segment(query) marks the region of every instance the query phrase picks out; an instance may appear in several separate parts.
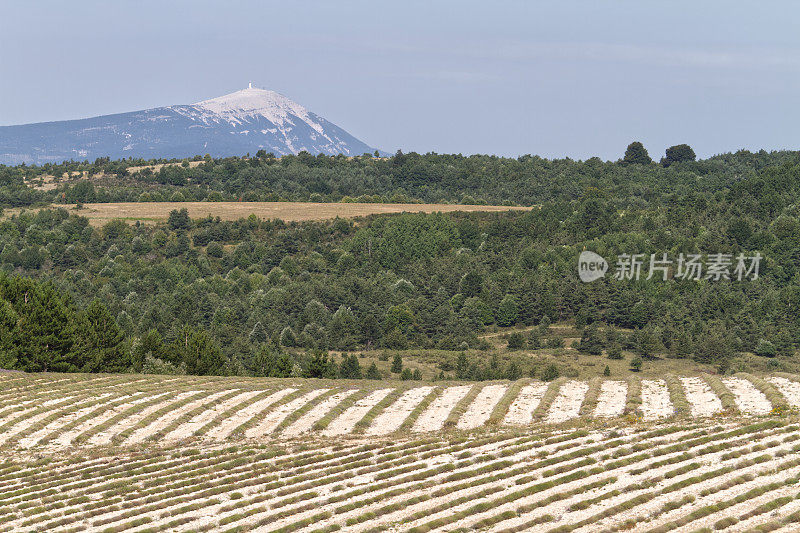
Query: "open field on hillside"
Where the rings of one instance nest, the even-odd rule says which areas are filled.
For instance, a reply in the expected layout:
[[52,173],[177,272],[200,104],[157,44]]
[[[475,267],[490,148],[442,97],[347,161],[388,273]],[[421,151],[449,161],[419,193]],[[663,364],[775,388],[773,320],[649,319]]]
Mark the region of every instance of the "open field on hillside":
[[797,531],[800,520],[800,432],[796,410],[800,403],[800,379],[794,375],[716,377],[702,376],[647,378],[468,383],[319,380],[175,376],[0,373],[0,531],[149,531],[402,531],[407,532],[484,530],[493,532],[540,531],[553,533],[611,531]]
[[[124,203],[84,203],[82,209],[74,210],[75,206],[70,204],[52,206],[67,208],[82,216],[87,217],[92,225],[102,225],[113,219],[121,219],[132,222],[154,223],[166,221],[171,210],[186,208],[191,218],[200,218],[208,216],[219,217],[224,220],[235,220],[248,217],[252,214],[262,219],[280,219],[286,221],[304,221],[329,219],[339,217],[348,218],[378,214],[386,214],[408,212],[420,212],[424,213],[461,211],[465,212],[488,211],[493,212],[531,209],[527,207],[481,205],[435,204],[348,203],[272,202],[128,202]],[[19,213],[20,209],[8,209],[5,216]]]
[[800,382],[793,375],[760,377],[743,374],[725,379],[709,376],[579,380],[561,378],[549,384],[535,381],[460,383],[443,382],[322,380],[126,375],[32,374],[0,373],[0,448],[29,450],[58,449],[90,445],[130,445],[194,441],[215,443],[245,440],[268,442],[319,436],[345,436],[424,435],[446,429],[461,430],[597,423],[623,418],[629,423],[639,421],[654,422],[680,418],[776,417],[800,407]]

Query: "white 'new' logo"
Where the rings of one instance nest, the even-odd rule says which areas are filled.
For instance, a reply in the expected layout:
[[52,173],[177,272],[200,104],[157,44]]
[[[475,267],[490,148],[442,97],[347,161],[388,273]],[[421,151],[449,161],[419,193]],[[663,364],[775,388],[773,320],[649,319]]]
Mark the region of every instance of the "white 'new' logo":
[[580,279],[584,282],[591,282],[603,277],[608,269],[608,263],[602,256],[590,251],[582,251],[579,257],[578,266],[578,272]]

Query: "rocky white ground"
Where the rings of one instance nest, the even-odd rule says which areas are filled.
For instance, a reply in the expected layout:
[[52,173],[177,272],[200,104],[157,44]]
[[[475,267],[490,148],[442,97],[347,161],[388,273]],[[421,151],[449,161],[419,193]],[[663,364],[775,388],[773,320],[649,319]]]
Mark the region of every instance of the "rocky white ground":
[[625,408],[628,388],[626,382],[608,380],[602,383],[598,400],[594,413],[594,417],[612,417],[621,416]]
[[[119,444],[197,440],[215,442],[244,439],[267,440],[300,438],[320,432],[327,437],[353,435],[382,436],[404,430],[423,435],[447,429],[445,422],[451,420],[456,430],[467,431],[485,428],[493,415],[501,426],[523,427],[535,424],[558,424],[579,418],[612,419],[622,416],[627,405],[639,406],[636,412],[646,421],[666,420],[674,416],[673,402],[665,379],[642,379],[638,398],[629,398],[629,383],[615,378],[601,381],[591,414],[581,409],[590,385],[578,379],[552,383],[528,382],[515,387],[508,383],[435,384],[348,381],[305,382],[301,380],[238,380],[231,378],[100,376],[24,375],[3,378],[0,396],[0,447],[30,449]],[[770,416],[773,407],[769,399],[747,375],[725,377],[720,381],[731,394],[737,407],[725,416]],[[679,377],[680,391],[691,408],[691,416],[701,418],[722,413],[722,402],[703,376]],[[783,395],[789,405],[800,406],[800,379],[768,376],[764,379]],[[550,403],[533,416],[546,394]]]
[[689,377],[687,378],[681,378],[687,400],[690,404],[692,415],[696,417],[706,417],[711,416],[723,410],[722,403],[719,397],[713,391],[708,383],[701,378],[697,377]]
[[641,394],[642,398],[641,410],[645,420],[656,420],[668,417],[673,414],[674,410],[670,397],[668,386],[664,380],[642,380]]

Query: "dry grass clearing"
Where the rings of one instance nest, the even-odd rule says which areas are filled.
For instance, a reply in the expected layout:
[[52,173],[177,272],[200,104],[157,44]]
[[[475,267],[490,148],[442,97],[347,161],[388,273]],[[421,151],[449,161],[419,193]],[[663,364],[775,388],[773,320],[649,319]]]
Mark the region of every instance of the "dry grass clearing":
[[[448,212],[499,212],[511,210],[530,210],[530,207],[442,204],[343,203],[275,202],[125,202],[123,203],[97,203],[83,204],[82,209],[76,210],[74,205],[57,205],[53,207],[65,207],[82,216],[87,217],[92,225],[100,226],[113,219],[120,219],[131,222],[154,223],[166,221],[170,212],[175,209],[187,209],[191,218],[200,218],[208,216],[219,217],[224,220],[235,220],[253,215],[263,219],[280,219],[286,221],[306,221],[332,219],[337,217],[350,218],[378,214],[387,214],[408,212],[417,213]],[[8,209],[5,216],[19,213],[21,209]]]

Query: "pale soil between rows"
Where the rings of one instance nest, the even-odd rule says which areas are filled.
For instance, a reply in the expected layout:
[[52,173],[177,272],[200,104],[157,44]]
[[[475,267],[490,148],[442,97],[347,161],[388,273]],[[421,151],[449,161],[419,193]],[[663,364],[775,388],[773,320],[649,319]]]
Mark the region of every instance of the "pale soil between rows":
[[0,426],[20,418],[42,406],[46,407],[58,404],[67,401],[76,396],[65,396],[44,401],[40,404],[36,403],[32,405],[35,401],[29,402],[25,402],[24,405],[31,405],[23,410],[13,411],[7,416],[0,419]]
[[[264,531],[272,530],[297,521],[305,517],[328,511],[334,511],[342,503],[320,503],[309,509],[277,520],[259,528],[254,528],[254,524],[265,514],[272,514],[276,511],[270,508],[227,525],[225,527],[242,526],[245,530]],[[232,513],[220,513],[219,509],[230,502],[224,502],[189,513],[197,520],[191,524],[195,528],[211,525],[222,516]],[[352,488],[368,485],[375,482],[375,473],[371,472],[348,478],[347,487]],[[317,495],[315,499],[325,499],[333,494],[333,486],[340,485],[341,481],[332,481],[322,486],[315,487],[314,491]],[[452,454],[443,454],[424,461],[429,467],[456,461]],[[381,500],[353,511],[355,515],[364,511],[382,506],[393,501],[394,499]],[[471,451],[477,454],[490,453],[497,447],[499,443],[491,443],[483,446],[472,448]],[[172,517],[159,517],[159,519],[142,527],[149,528],[162,526],[170,521]],[[233,512],[242,513],[254,508],[262,507],[264,503],[254,503]],[[374,522],[370,522],[363,524],[348,526],[348,531],[356,531],[363,526],[368,527]],[[264,493],[257,490],[241,490],[249,496],[255,496]],[[453,473],[445,472],[434,477],[440,479]],[[403,484],[414,489],[414,481]],[[311,524],[310,529],[319,524]],[[348,516],[348,512],[340,516]],[[467,469],[475,467],[468,465]],[[176,507],[183,504],[175,504]],[[392,487],[397,488],[403,485]],[[404,498],[400,496],[394,498]]]
[[[615,514],[609,518],[603,518],[591,526],[586,526],[574,531],[592,533],[606,526],[621,524],[639,517],[652,515],[659,511],[666,502],[678,500],[688,494],[696,495],[706,489],[720,485],[749,471],[759,471],[787,460],[775,458],[765,463],[754,465],[689,485],[681,489],[650,499],[645,503]],[[692,478],[719,469],[722,465],[718,457],[725,452],[720,452],[704,457],[701,467],[690,472],[660,482],[652,489],[627,493],[610,498],[605,508],[633,498],[638,494],[678,482],[685,478]],[[722,500],[719,492],[706,498],[698,498],[692,503],[660,515],[656,519],[645,522],[640,530],[649,530],[686,515],[695,509],[711,503],[716,503]],[[764,452],[752,452],[730,462],[738,462],[747,458],[760,455]],[[729,491],[735,494],[745,492],[740,485],[736,485]],[[674,469],[674,464],[663,468],[664,472]],[[648,472],[649,476],[658,474],[660,469]],[[686,531],[697,531],[693,523]]]
[[[626,466],[599,475],[593,479],[616,477],[617,481],[610,485],[581,494],[540,507],[531,512],[494,525],[488,531],[496,531],[524,523],[535,517],[550,514],[556,518],[555,522],[548,523],[543,529],[548,532],[559,523],[575,523],[594,516],[597,512],[634,497],[638,494],[670,484],[684,477],[691,477],[698,471],[692,471],[669,480],[663,480],[653,487],[633,492],[623,491],[620,495],[612,497],[601,504],[601,508],[574,510],[568,509],[574,502],[584,500],[614,489],[641,482],[645,478],[658,476],[675,468],[676,464],[667,464],[656,468],[647,469],[636,475],[627,472],[632,466]],[[613,524],[621,524],[628,520],[644,515],[650,515],[660,508],[664,500],[672,499],[667,494],[663,500],[654,502],[652,500],[628,510],[613,514]],[[560,492],[589,482],[585,479],[574,482],[570,482],[530,497],[528,501],[543,501],[550,491]],[[713,457],[731,450],[724,450],[709,456],[701,471],[715,470],[719,466]],[[671,457],[683,455],[684,451],[676,451],[647,461],[656,462]],[[592,532],[600,530],[601,521],[593,521],[592,526],[582,527],[580,531]],[[666,442],[678,442],[687,432],[679,432],[669,436]],[[647,531],[651,528],[640,526],[637,531]],[[523,499],[515,502],[516,506],[527,500]],[[692,458],[683,462],[692,462]],[[499,512],[497,508],[493,512]]]
[[220,397],[231,392],[227,390],[222,390],[198,399],[190,401],[182,406],[163,415],[154,421],[147,425],[134,431],[125,442],[125,444],[131,444],[140,443],[159,432],[177,420],[182,416],[198,408],[207,403],[209,403]]
[[206,437],[216,440],[224,440],[237,428],[270,407],[283,398],[298,390],[294,388],[286,388],[277,391],[262,399],[257,401],[232,415],[220,423],[217,427],[213,428],[206,433]]
[[641,383],[641,396],[642,402],[640,408],[643,414],[643,418],[648,421],[656,420],[670,416],[674,413],[674,408],[671,401],[668,387],[664,380],[643,380]]
[[254,427],[248,429],[245,433],[246,438],[254,438],[264,436],[271,433],[289,416],[295,411],[301,408],[309,402],[330,390],[325,388],[311,390],[304,395],[294,399],[285,404],[279,406],[275,409],[269,412],[259,424]]
[[385,435],[396,431],[411,412],[427,395],[431,393],[434,387],[430,386],[423,386],[414,388],[407,391],[375,418],[365,433],[368,435]]
[[[147,407],[121,420],[102,431],[99,432],[88,439],[89,444],[94,445],[106,445],[111,444],[113,437],[129,429],[134,427],[141,421],[170,404],[179,402],[191,396],[198,394],[200,391],[194,390],[173,394],[170,398]],[[164,395],[158,394],[151,397],[153,399]]]
[[[515,492],[526,486],[539,484],[543,479],[538,477],[530,481],[525,485],[517,485],[513,479],[528,476],[533,471],[479,485],[474,489],[468,488],[453,492],[445,496],[414,505],[402,511],[395,513],[395,522],[402,520],[402,514],[408,514],[425,511],[441,504],[454,501],[472,492],[489,487],[504,487],[501,491],[493,494],[487,498],[502,498],[503,495]],[[461,528],[472,529],[471,525],[482,516],[489,516],[498,514],[506,508],[515,509],[526,499],[520,499],[498,506],[448,525],[446,531],[457,531]],[[439,516],[447,516],[486,500],[485,497],[480,499],[473,499],[437,513],[432,513],[412,522],[402,524],[404,529],[419,526]],[[549,446],[539,447],[527,450],[509,457],[515,464],[506,469],[513,469],[519,466],[523,460],[538,456],[543,452],[547,452],[559,448],[559,444]],[[528,500],[535,500],[544,499],[553,492],[560,492],[573,486],[585,485],[586,479],[557,485],[528,498]],[[602,434],[596,432],[569,449],[573,451],[601,441],[605,438]],[[390,516],[380,517],[380,523],[386,523],[390,521]],[[355,531],[369,531],[370,525],[363,527],[359,526]],[[564,461],[559,465],[566,465],[579,461],[578,459]],[[508,522],[504,522],[501,528],[498,524],[494,529],[501,529],[508,526]],[[681,435],[672,435],[668,440],[678,439]],[[548,524],[544,531],[549,531],[553,527]],[[517,518],[515,524],[525,521]],[[588,516],[584,510],[584,516]]]
[[723,384],[733,393],[735,402],[739,410],[744,414],[761,415],[771,412],[772,406],[766,396],[753,385],[750,381],[744,379],[733,377],[722,379]]
[[110,393],[105,393],[89,400],[90,405],[64,414],[42,428],[19,440],[18,445],[23,448],[30,448],[34,446],[43,438],[49,434],[63,427],[69,423],[103,407],[97,403],[102,401],[113,395]]
[[471,388],[471,385],[446,387],[439,396],[433,400],[415,422],[412,427],[412,431],[417,432],[426,432],[437,431],[443,428],[445,422],[452,410],[461,399],[465,397]]
[[786,399],[786,400],[791,406],[800,408],[800,383],[781,377],[773,377],[767,378],[767,381],[773,384]]
[[521,388],[517,396],[512,402],[505,416],[503,423],[507,425],[529,425],[533,420],[533,415],[548,387],[547,383],[532,383]]
[[[451,501],[463,494],[458,491],[434,500],[425,501],[371,520],[348,526],[347,531],[352,532],[366,531],[382,524],[387,524],[397,521],[392,516],[399,515],[407,516],[430,508],[435,505]],[[409,491],[387,498],[382,498],[369,504],[336,516],[338,522],[346,520],[349,515],[360,515],[378,508],[395,503],[416,495],[428,493],[436,489],[421,489],[415,486],[415,482],[411,481],[391,488],[396,489],[406,486]],[[290,518],[282,519],[270,524],[267,529],[272,530],[317,513],[334,510],[342,504],[324,504],[307,511],[299,513]],[[556,449],[560,444],[554,444],[537,447],[532,447],[506,457],[506,459],[516,462],[536,456],[540,453]],[[474,455],[489,454],[497,448],[499,444],[495,443],[469,449]],[[475,469],[475,465],[469,465],[462,468],[433,476],[430,480],[442,480],[459,472]],[[355,487],[368,484],[374,482],[374,472],[362,476],[348,485]],[[430,468],[447,461],[452,462],[456,459],[450,454],[445,454],[441,461],[424,460]],[[402,524],[404,531],[417,524],[406,520]],[[599,434],[594,434],[591,438],[579,439],[582,443],[599,438]],[[244,524],[251,524],[254,517],[250,517]],[[506,479],[492,484],[507,484]],[[426,517],[420,521],[427,521],[430,517]],[[442,482],[439,487],[449,484]],[[319,491],[321,497],[325,491]],[[459,484],[460,480],[451,482]],[[323,524],[316,524],[317,528]],[[390,527],[390,531],[397,530]],[[505,469],[515,468],[512,466]]]
[[307,432],[311,431],[315,423],[323,418],[327,413],[333,409],[344,400],[359,390],[357,389],[350,389],[336,393],[325,399],[314,407],[283,431],[283,435],[287,437],[295,437]]
[[353,405],[348,408],[329,424],[322,434],[326,436],[336,436],[348,434],[354,430],[357,423],[376,405],[395,389],[387,388],[377,390],[371,393],[367,396],[359,400]]
[[556,397],[550,406],[549,410],[545,419],[546,423],[557,423],[566,421],[579,416],[581,407],[590,386],[587,383],[573,380],[567,382],[562,385]]
[[622,381],[604,381],[601,385],[597,403],[594,413],[594,417],[616,417],[622,415],[625,408],[628,388],[626,383]]
[[71,430],[62,433],[50,441],[49,445],[58,446],[69,446],[77,436],[101,424],[123,412],[141,403],[153,400],[155,398],[166,395],[168,393],[161,393],[153,396],[146,396],[116,405],[89,419],[80,424]]
[[482,389],[467,408],[457,423],[457,428],[465,430],[472,429],[482,426],[488,421],[494,408],[504,395],[508,387],[507,385],[488,385]]
[[701,378],[697,377],[680,378],[685,391],[686,399],[690,405],[692,416],[699,417],[708,417],[722,411],[722,403],[720,399],[713,391],[708,383]]
[[[52,415],[52,411],[46,410],[41,413],[35,415],[27,418],[23,418],[26,414],[34,411],[41,406],[36,406],[31,408],[18,412],[16,416],[9,417],[9,421],[13,421],[22,418],[18,422],[14,424],[8,429],[0,433],[0,445],[4,444],[8,440],[30,427]],[[53,406],[67,402],[72,396],[50,400],[42,402],[42,406]]]
[[211,421],[218,415],[260,393],[262,391],[246,391],[215,405],[199,414],[194,417],[189,421],[180,425],[164,437],[164,441],[171,441],[184,439],[192,436],[198,430]]

